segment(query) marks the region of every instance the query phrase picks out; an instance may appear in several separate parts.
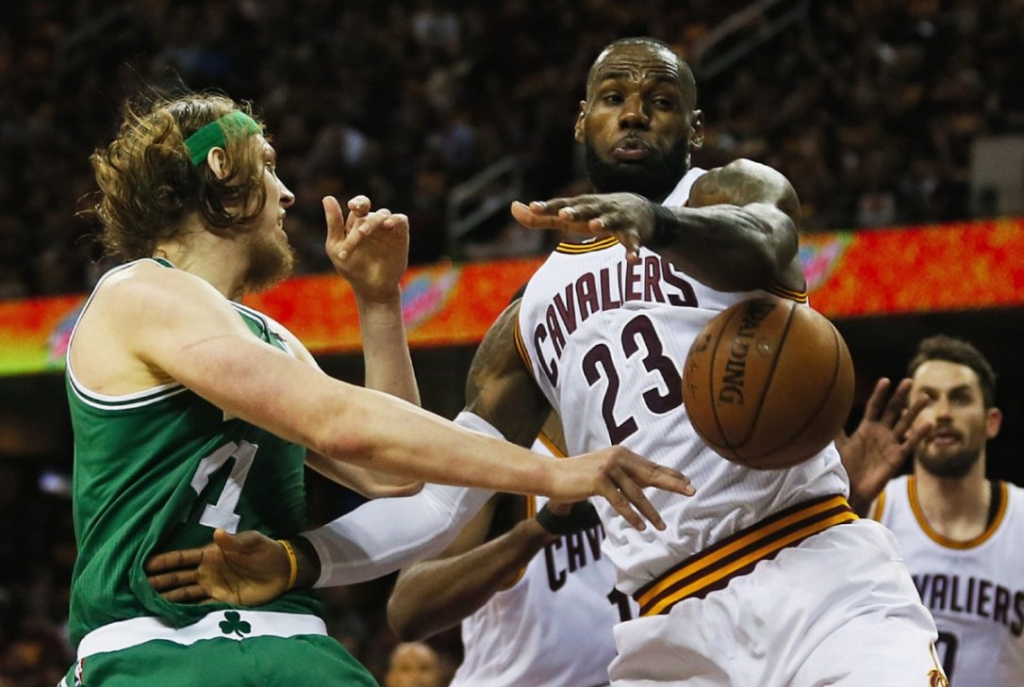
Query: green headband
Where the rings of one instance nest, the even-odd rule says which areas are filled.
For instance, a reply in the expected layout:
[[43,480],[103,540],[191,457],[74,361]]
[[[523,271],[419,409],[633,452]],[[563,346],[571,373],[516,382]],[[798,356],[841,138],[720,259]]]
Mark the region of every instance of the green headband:
[[262,127],[254,120],[243,112],[236,110],[204,126],[186,139],[185,144],[193,164],[197,166],[205,160],[210,150],[215,147],[224,147],[226,138],[258,133],[262,133]]

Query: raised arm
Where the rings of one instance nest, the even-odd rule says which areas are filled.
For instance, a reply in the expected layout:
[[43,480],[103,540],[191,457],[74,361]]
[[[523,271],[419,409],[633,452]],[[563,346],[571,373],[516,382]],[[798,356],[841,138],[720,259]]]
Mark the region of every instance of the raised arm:
[[375,211],[380,221],[369,221],[370,202],[364,195],[348,201],[349,215],[347,219],[335,197],[328,196],[323,199],[328,231],[325,249],[337,272],[350,283],[356,298],[365,367],[365,386],[394,395],[416,405],[421,402],[408,347],[402,312],[400,282],[408,267],[409,223],[405,214],[393,214],[385,209]]
[[928,402],[923,397],[909,403],[911,379],[904,379],[893,389],[890,379],[880,378],[866,404],[863,417],[854,432],[847,437],[844,431],[835,440],[850,481],[850,504],[859,515],[866,516],[871,511],[873,503],[889,481],[912,454],[916,446],[932,429],[928,423],[915,427],[913,423]]
[[696,181],[685,207],[667,207],[632,193],[594,194],[525,204],[513,202],[512,213],[519,222],[528,228],[553,229],[600,236],[614,234],[627,249],[627,259],[636,260],[640,246],[645,245],[666,255],[688,274],[711,287],[723,291],[746,291],[778,285],[794,290],[803,290],[805,285],[798,257],[799,200],[791,184],[781,173],[765,165],[742,159],[709,171]]
[[[370,213],[370,200],[365,196],[357,196],[347,202],[348,217],[335,197],[329,196],[323,199],[327,228],[326,251],[337,273],[351,285],[356,299],[365,372],[364,385],[420,406],[420,397],[408,346],[402,311],[400,283],[408,265],[409,225],[407,216],[382,209]],[[311,451],[307,456],[307,465],[332,480],[348,487],[369,498],[410,495],[421,488],[423,483],[401,475],[330,459]]]

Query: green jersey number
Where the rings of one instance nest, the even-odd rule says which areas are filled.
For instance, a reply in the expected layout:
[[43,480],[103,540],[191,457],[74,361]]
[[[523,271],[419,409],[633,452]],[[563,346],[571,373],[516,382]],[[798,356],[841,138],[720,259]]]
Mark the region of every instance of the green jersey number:
[[199,521],[200,524],[213,528],[221,528],[232,533],[236,532],[240,522],[240,516],[234,512],[241,495],[243,487],[253,462],[258,446],[243,440],[239,443],[230,442],[213,453],[202,459],[191,482],[192,487],[199,495],[205,489],[211,477],[230,459],[234,459],[234,463],[227,481],[216,503],[207,505]]

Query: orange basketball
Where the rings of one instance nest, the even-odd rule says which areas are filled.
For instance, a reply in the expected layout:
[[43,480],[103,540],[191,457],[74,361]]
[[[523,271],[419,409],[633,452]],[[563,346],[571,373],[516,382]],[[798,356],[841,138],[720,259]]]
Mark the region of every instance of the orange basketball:
[[841,430],[853,404],[854,370],[846,343],[829,320],[809,307],[779,298],[755,298],[735,304],[712,319],[699,334],[688,354],[683,373],[683,401],[693,427],[709,446],[729,460],[748,467],[760,469],[784,468],[803,462],[822,450]]

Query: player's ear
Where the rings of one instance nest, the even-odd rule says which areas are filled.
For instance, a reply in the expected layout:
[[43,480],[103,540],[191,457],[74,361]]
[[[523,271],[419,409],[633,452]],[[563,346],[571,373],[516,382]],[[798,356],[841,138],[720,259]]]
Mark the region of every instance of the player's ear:
[[214,146],[207,154],[207,163],[218,179],[224,179],[229,173],[229,166],[226,152],[223,148]]
[[991,440],[998,435],[1000,429],[1003,416],[1001,411],[997,408],[993,407],[987,410],[986,421],[986,437]]
[[697,150],[702,148],[704,140],[704,120],[702,110],[694,110],[692,114],[690,129],[690,150]]
[[574,129],[574,136],[576,141],[580,143],[584,143],[584,124],[587,107],[587,101],[580,101],[580,107]]

